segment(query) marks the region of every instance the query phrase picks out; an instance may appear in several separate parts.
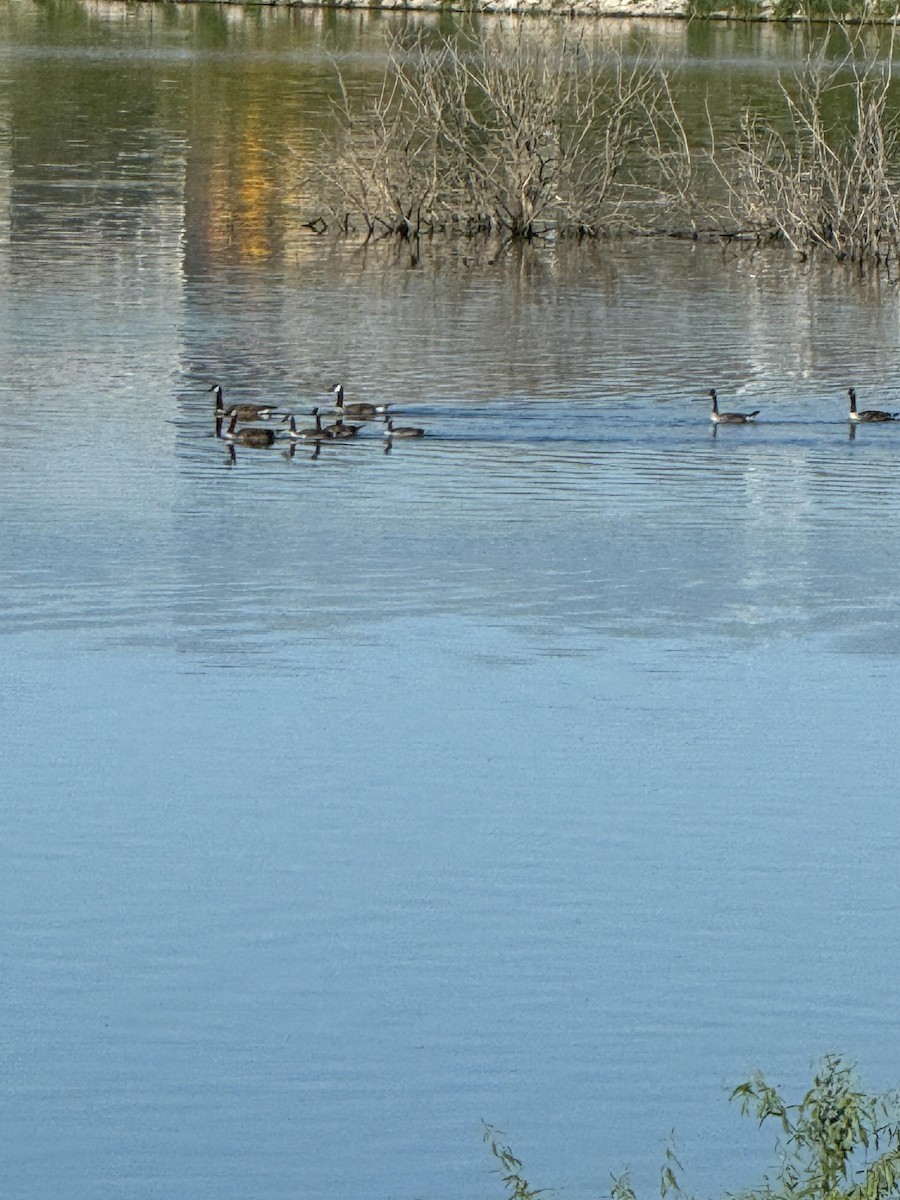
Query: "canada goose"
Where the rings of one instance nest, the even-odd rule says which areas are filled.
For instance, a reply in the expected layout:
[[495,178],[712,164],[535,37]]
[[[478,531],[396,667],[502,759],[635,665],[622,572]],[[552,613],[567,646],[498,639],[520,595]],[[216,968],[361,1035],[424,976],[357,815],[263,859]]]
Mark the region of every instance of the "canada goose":
[[341,416],[335,423],[324,428],[324,436],[330,439],[336,440],[353,438],[357,436],[361,426],[345,424]]
[[336,384],[332,390],[335,396],[335,409],[341,417],[346,416],[361,418],[372,418],[388,411],[389,405],[374,405],[370,403],[356,403],[346,404],[344,400],[344,392],[342,384]]
[[289,422],[289,435],[292,439],[319,440],[327,436],[321,424],[321,417],[318,407],[314,407],[311,412],[315,419],[316,423],[314,427],[308,427],[298,430],[293,413],[286,417],[282,423]]
[[215,383],[207,390],[215,392],[215,407],[214,414],[217,418],[237,416],[241,420],[256,420],[266,418],[274,415],[279,411],[276,405],[239,404],[224,408],[223,391],[221,385]]
[[717,394],[716,389],[710,389],[708,394],[712,400],[711,419],[714,423],[747,423],[752,420],[758,415],[760,410],[755,410],[748,413],[730,412],[720,413],[718,409]]
[[224,438],[230,442],[244,445],[265,447],[270,446],[275,442],[276,435],[274,430],[265,428],[245,428],[238,430],[236,426],[238,417],[236,412],[231,418],[228,428],[224,434]]
[[856,389],[852,387],[848,390],[850,405],[849,418],[851,422],[886,422],[896,420],[899,414],[891,413],[881,410],[865,410],[858,412],[856,406]]
[[414,427],[394,427],[392,419],[389,416],[386,420],[386,428],[384,432],[384,436],[390,439],[397,438],[416,438],[423,437],[425,433],[424,428]]

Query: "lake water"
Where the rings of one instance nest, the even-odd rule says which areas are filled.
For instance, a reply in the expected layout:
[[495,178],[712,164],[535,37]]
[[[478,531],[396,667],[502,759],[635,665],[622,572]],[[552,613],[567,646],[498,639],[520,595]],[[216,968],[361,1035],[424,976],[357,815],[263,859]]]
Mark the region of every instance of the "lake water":
[[[797,1098],[824,1052],[847,1053],[872,1089],[897,1084],[897,710],[900,703],[900,425],[849,430],[845,389],[855,383],[863,406],[897,406],[898,295],[787,260],[667,243],[493,254],[337,249],[303,229],[302,166],[326,122],[332,52],[366,76],[378,64],[383,21],[366,15],[16,2],[0,8],[0,459],[3,983],[2,1192],[13,1200],[499,1198],[504,1188],[480,1139],[482,1119],[502,1129],[531,1183],[576,1198],[605,1194],[611,1173],[629,1168],[642,1198],[653,1196],[670,1129],[695,1193],[737,1189],[758,1178],[772,1142],[726,1102],[731,1088],[758,1067]],[[212,382],[232,401],[277,401],[305,416],[340,378],[350,401],[389,402],[427,437],[386,447],[375,424],[348,445],[228,449],[213,428]],[[660,25],[653,33],[704,71],[718,58],[731,63],[731,80],[769,79],[794,33]],[[712,429],[705,392],[716,385],[725,407],[762,410],[756,426]]]

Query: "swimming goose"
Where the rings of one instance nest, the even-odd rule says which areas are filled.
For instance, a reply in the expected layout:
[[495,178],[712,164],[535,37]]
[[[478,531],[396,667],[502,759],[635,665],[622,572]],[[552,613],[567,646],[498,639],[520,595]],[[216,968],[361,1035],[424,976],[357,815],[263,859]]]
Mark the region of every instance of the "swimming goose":
[[234,412],[228,427],[223,436],[228,442],[252,446],[271,446],[275,441],[276,436],[274,430],[266,428],[245,428],[238,430],[236,426],[238,417]]
[[215,407],[214,414],[217,418],[237,416],[241,420],[256,420],[266,418],[274,415],[279,411],[276,405],[236,404],[225,409],[223,399],[223,391],[221,385],[215,383],[207,390],[215,392]]
[[327,436],[321,422],[321,416],[317,406],[310,411],[315,418],[316,423],[314,427],[308,427],[298,430],[296,425],[294,414],[285,417],[282,423],[289,422],[289,435],[292,439],[319,440]]
[[361,426],[345,424],[342,417],[338,417],[338,419],[335,423],[324,428],[324,436],[329,439],[333,439],[337,440],[353,438],[357,436]]
[[332,390],[335,396],[335,409],[341,417],[346,416],[361,418],[371,418],[388,411],[389,405],[374,405],[370,403],[356,403],[346,404],[344,398],[344,392],[342,384],[336,384]]
[[749,413],[731,412],[720,413],[718,409],[717,394],[716,389],[710,389],[708,394],[712,400],[711,419],[714,423],[748,423],[758,415],[760,410],[755,410]]
[[391,418],[389,416],[386,420],[386,428],[384,432],[384,436],[390,439],[397,438],[416,438],[423,437],[425,433],[424,428],[414,427],[395,427]]
[[849,418],[851,422],[886,422],[896,420],[899,414],[891,413],[881,410],[865,410],[858,412],[856,406],[856,389],[852,387],[848,390],[850,405]]

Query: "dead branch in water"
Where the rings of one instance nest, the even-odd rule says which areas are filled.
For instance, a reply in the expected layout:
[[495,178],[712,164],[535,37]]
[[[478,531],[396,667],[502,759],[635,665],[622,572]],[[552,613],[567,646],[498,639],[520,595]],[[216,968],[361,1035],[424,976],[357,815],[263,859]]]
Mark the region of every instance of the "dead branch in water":
[[889,110],[893,41],[886,57],[876,58],[864,50],[859,34],[843,30],[850,48],[838,64],[826,63],[823,49],[812,55],[792,79],[780,81],[783,110],[781,122],[748,109],[743,115],[739,139],[715,155],[716,168],[727,188],[734,225],[766,237],[781,237],[802,257],[818,250],[860,268],[896,265],[900,251],[900,163],[898,157],[900,114]]
[[893,51],[879,58],[865,50],[860,30],[838,27],[849,48],[837,65],[826,58],[826,39],[794,76],[780,81],[781,112],[744,111],[737,137],[719,139],[707,109],[707,138],[691,139],[671,82],[655,58],[627,60],[610,47],[593,54],[564,28],[553,38],[531,39],[520,21],[513,36],[498,30],[484,37],[432,37],[421,31],[394,37],[380,93],[364,107],[352,101],[342,79],[337,134],[331,145],[328,172],[322,175],[322,199],[338,229],[360,228],[367,237],[396,236],[414,238],[441,232],[484,233],[525,240],[543,236],[590,236],[626,232],[784,241],[803,257],[818,251],[860,267],[896,264],[900,251],[899,109],[889,104]]
[[550,42],[528,40],[521,23],[514,40],[491,34],[483,41],[443,38],[434,46],[423,32],[396,37],[391,45],[385,82],[377,98],[362,112],[354,111],[342,82],[341,131],[331,150],[331,176],[326,199],[332,215],[342,221],[348,213],[371,237],[385,231],[409,236],[440,231],[499,232],[527,240],[549,232],[603,232],[622,209],[627,191],[623,173],[629,160],[647,140],[650,117],[662,85],[656,62],[628,64],[613,54],[603,68],[584,50],[583,41],[564,32]]

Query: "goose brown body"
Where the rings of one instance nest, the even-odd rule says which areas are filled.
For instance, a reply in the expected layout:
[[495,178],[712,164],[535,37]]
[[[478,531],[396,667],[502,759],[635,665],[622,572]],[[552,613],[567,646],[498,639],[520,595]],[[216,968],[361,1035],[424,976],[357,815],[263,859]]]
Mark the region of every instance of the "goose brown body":
[[238,417],[235,412],[231,418],[228,428],[223,436],[230,442],[244,445],[266,447],[272,445],[276,439],[275,430],[263,428],[250,428],[236,429]]
[[335,395],[335,409],[340,417],[348,416],[367,419],[373,418],[380,414],[387,412],[389,405],[375,405],[370,403],[360,402],[347,404],[344,399],[343,385],[339,384],[332,389]]
[[345,424],[342,417],[339,417],[337,421],[333,424],[325,427],[324,432],[325,437],[332,440],[339,440],[353,438],[357,436],[361,427],[357,425]]
[[214,384],[209,390],[215,392],[215,406],[214,415],[218,418],[231,417],[235,416],[240,420],[259,420],[275,415],[278,411],[277,405],[236,404],[226,408],[224,404],[223,390],[220,384]]
[[711,416],[711,420],[715,423],[742,424],[750,422],[758,415],[760,410],[755,410],[749,413],[731,412],[726,412],[720,413],[718,408],[717,389],[710,389],[709,394],[712,403]]
[[386,417],[386,428],[384,432],[384,436],[390,439],[397,438],[416,438],[423,437],[425,433],[424,428],[403,426],[399,427],[394,427],[392,419]]
[[857,398],[855,388],[851,387],[848,391],[850,406],[849,419],[854,422],[863,423],[879,423],[895,421],[900,414],[892,413],[882,410],[867,410],[857,411],[856,402]]
[[321,422],[321,417],[318,407],[314,407],[310,414],[315,417],[316,426],[297,429],[294,415],[292,414],[284,420],[289,422],[289,435],[292,439],[315,440],[320,440],[327,436]]

